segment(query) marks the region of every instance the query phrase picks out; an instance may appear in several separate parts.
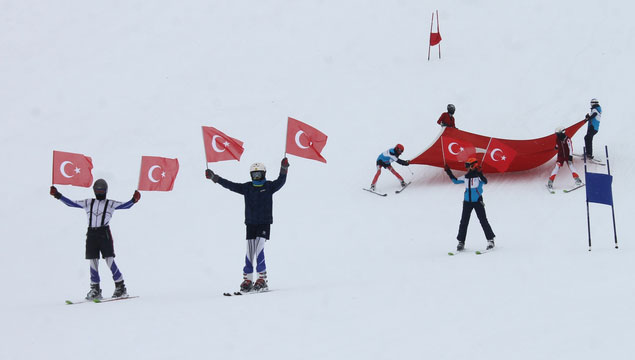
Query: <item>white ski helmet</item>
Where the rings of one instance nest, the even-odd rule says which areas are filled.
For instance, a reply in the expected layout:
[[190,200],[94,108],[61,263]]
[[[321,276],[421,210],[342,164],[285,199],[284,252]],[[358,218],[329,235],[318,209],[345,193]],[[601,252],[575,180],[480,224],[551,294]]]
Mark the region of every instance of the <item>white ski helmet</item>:
[[559,133],[563,133],[565,132],[565,128],[561,126],[559,126],[555,129],[555,133],[557,134]]
[[266,168],[264,164],[260,163],[256,162],[258,163],[253,163],[250,167],[250,172],[259,171],[261,171],[266,172]]
[[252,180],[255,181],[260,181],[265,179],[266,171],[266,167],[261,163],[255,163],[250,166],[250,175]]
[[599,100],[595,98],[592,98],[590,102],[591,107],[592,106],[597,105],[599,105]]

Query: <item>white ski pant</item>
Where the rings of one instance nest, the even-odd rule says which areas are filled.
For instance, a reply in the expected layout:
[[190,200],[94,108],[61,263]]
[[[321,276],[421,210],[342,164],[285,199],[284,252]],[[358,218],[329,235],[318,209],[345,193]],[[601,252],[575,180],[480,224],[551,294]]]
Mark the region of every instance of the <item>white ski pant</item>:
[[[572,161],[568,161],[566,162],[571,172],[574,179],[579,177],[577,171],[574,166]],[[556,162],[556,164],[551,174],[550,179],[550,180],[554,180],[559,171],[560,167],[564,166],[558,162]]]
[[[113,257],[108,257],[104,259],[106,263],[111,271],[114,282],[118,282],[123,281],[123,277],[116,264]],[[89,259],[90,266],[90,270],[91,284],[100,284],[100,278],[98,270],[99,263],[99,259]]]
[[248,280],[253,280],[254,264],[257,272],[263,277],[267,276],[266,275],[266,265],[265,261],[264,248],[266,239],[261,237],[257,237],[256,239],[247,239],[247,250],[245,260],[245,266],[243,270],[244,278]]

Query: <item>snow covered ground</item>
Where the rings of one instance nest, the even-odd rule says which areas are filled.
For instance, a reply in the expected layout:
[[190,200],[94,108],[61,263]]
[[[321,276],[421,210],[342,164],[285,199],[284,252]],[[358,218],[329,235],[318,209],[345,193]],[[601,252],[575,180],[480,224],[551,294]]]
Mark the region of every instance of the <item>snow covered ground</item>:
[[[635,197],[628,183],[635,160],[631,143],[635,44],[634,5],[624,1],[446,1],[439,3],[424,1],[126,1],[92,2],[70,1],[0,1],[0,138],[2,170],[0,219],[1,359],[175,359],[257,357],[265,359],[632,359],[635,256],[630,230]],[[414,184],[396,196],[397,180],[384,172],[377,189],[391,193],[384,199],[360,190],[371,182],[376,155],[399,142],[405,145],[405,160],[420,154],[438,134],[437,119],[448,103],[455,103],[458,128],[499,138],[531,139],[582,119],[593,96],[599,98],[605,113],[595,142],[597,154],[609,145],[620,250],[614,250],[610,207],[591,204],[593,251],[588,253],[585,191],[551,195],[543,188],[554,163],[523,173],[491,175],[484,194],[488,215],[497,236],[497,250],[480,257],[471,252],[485,247],[485,239],[475,217],[468,232],[467,252],[451,258],[447,253],[455,247],[463,188],[452,184],[440,169],[425,166],[395,167]],[[109,180],[109,198],[128,201],[137,185],[141,155],[178,157],[181,167],[173,192],[146,192],[132,209],[115,213],[112,224],[118,263],[131,293],[141,298],[106,304],[63,305],[65,299],[81,299],[88,290],[88,263],[83,259],[86,218],[81,210],[68,208],[48,195],[53,150],[83,153],[93,158],[93,176]],[[291,156],[288,183],[275,197],[273,235],[266,248],[271,293],[233,299],[221,296],[240,285],[244,253],[243,200],[203,177],[205,166],[200,125],[213,126],[246,143],[242,160],[210,164],[222,177],[247,182],[250,163],[263,161],[274,178],[283,155],[287,115],[308,123],[329,135],[324,164]],[[443,59],[426,60],[430,14],[440,5]],[[92,196],[92,190],[58,185],[60,192],[74,200]],[[555,180],[559,190],[574,184],[566,169]],[[102,261],[103,291],[109,295],[114,288]],[[584,128],[572,139],[577,152],[582,150]]]

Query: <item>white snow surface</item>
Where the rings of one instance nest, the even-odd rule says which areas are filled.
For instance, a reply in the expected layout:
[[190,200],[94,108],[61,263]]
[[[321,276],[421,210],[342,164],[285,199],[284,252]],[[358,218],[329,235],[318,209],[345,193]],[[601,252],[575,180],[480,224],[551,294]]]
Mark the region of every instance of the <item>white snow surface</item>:
[[[257,357],[263,359],[633,359],[635,255],[630,230],[635,199],[628,178],[633,175],[632,118],[635,43],[634,4],[624,1],[395,1],[327,0],[203,1],[27,1],[0,1],[0,140],[2,164],[0,227],[0,315],[0,359],[202,359]],[[484,195],[488,217],[496,234],[496,250],[480,257],[473,253],[487,244],[474,214],[469,227],[466,253],[453,257],[464,187],[453,185],[441,169],[425,166],[395,167],[414,184],[397,196],[397,180],[385,171],[377,184],[385,199],[363,191],[374,175],[376,155],[399,142],[405,145],[405,160],[422,152],[440,132],[436,121],[448,102],[456,104],[459,129],[500,138],[527,139],[541,137],[584,118],[591,98],[598,97],[604,111],[600,132],[595,138],[596,154],[605,159],[603,147],[609,145],[619,249],[615,250],[610,206],[590,204],[593,250],[588,252],[585,192],[561,193],[574,182],[566,168],[556,178],[557,195],[548,194],[544,186],[555,161],[528,172],[490,175]],[[137,187],[141,155],[179,158],[180,171],[172,192],[145,192],[133,209],[116,212],[111,223],[119,266],[134,299],[103,304],[64,305],[64,299],[79,300],[88,292],[89,266],[84,257],[86,213],[67,207],[49,195],[53,150],[82,153],[92,157],[94,178],[107,178],[110,198],[126,202]],[[213,126],[246,143],[242,160],[211,163],[210,168],[232,181],[248,181],[248,165],[259,160],[268,166],[268,179],[275,178],[283,155],[288,115],[312,125],[330,136],[323,152],[327,164],[291,156],[287,184],[274,196],[274,223],[266,250],[271,293],[235,298],[222,297],[223,292],[236,290],[241,280],[245,247],[242,197],[204,179],[205,160],[200,126]],[[427,62],[427,43],[431,13],[438,7],[441,19],[442,60],[434,47]],[[92,197],[90,188],[57,186],[71,200]],[[105,296],[114,290],[110,275],[102,260],[100,269]],[[586,125],[573,139],[576,152],[581,152]],[[588,170],[606,172],[606,167],[592,166]]]

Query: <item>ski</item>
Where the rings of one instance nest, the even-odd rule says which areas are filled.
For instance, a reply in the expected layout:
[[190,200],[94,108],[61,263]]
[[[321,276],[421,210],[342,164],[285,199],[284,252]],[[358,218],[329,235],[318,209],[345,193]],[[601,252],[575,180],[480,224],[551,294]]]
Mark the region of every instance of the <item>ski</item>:
[[555,194],[555,189],[554,191],[552,187],[551,189],[548,185],[545,185],[547,189],[551,194]]
[[[588,159],[587,157],[587,162],[593,164],[599,165],[601,166],[605,166],[607,165],[603,162],[594,158],[595,159]],[[574,154],[572,155],[580,158],[584,158],[584,154]]]
[[240,291],[230,292],[224,292],[223,295],[226,296],[230,297],[233,296],[240,296],[253,294],[264,293],[271,291],[272,290],[265,290],[263,291],[252,291],[244,292]]
[[482,255],[492,251],[494,249],[489,249],[491,250],[482,250],[478,251],[480,250],[475,251],[475,254],[478,255]]
[[127,296],[129,297],[109,298],[97,299],[85,300],[87,299],[77,301],[65,300],[66,305],[72,305],[86,303],[102,303],[116,301],[130,299],[137,298],[140,296]]
[[364,190],[383,197],[387,196],[387,194],[385,193],[380,193],[370,189],[365,188],[361,188]]
[[402,187],[398,190],[395,191],[396,194],[398,194],[404,190],[407,186],[411,184],[411,182],[406,183],[403,187]]
[[564,193],[568,193],[585,186],[585,184],[580,184],[582,185],[578,185],[570,189],[564,189],[563,191]]

